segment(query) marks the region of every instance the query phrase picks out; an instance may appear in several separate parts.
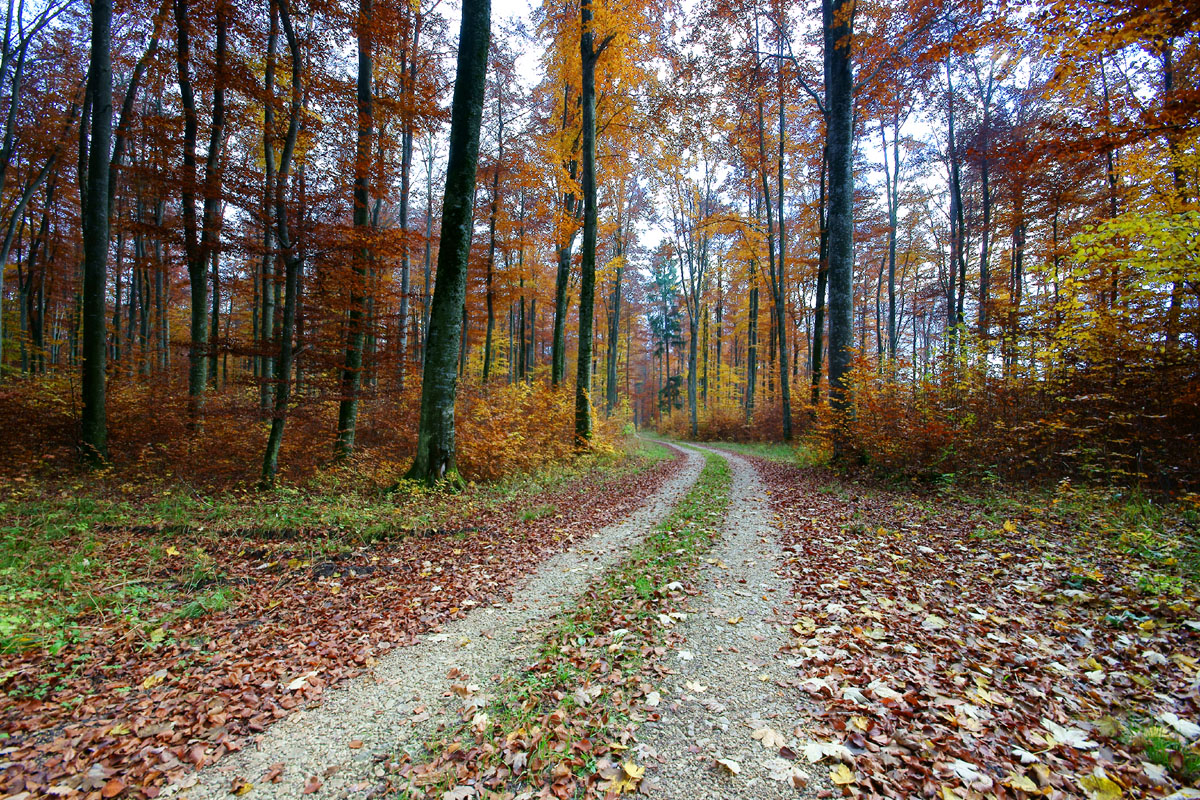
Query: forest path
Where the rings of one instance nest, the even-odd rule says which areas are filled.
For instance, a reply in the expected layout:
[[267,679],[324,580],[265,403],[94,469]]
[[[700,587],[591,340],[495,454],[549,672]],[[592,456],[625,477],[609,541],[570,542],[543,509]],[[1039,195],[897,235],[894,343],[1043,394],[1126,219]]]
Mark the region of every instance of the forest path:
[[[796,798],[800,793],[792,782],[793,774],[801,787],[807,777],[802,770],[780,756],[781,745],[798,745],[793,732],[803,718],[793,694],[782,691],[777,684],[790,676],[779,649],[788,643],[792,606],[790,583],[776,573],[782,553],[765,485],[749,461],[726,450],[713,449],[729,462],[732,474],[730,501],[723,527],[723,540],[711,551],[706,567],[697,578],[698,595],[694,597],[688,618],[673,629],[687,639],[669,665],[679,672],[663,684],[660,720],[643,724],[638,732],[639,751],[645,758],[647,783],[641,790],[653,798]],[[736,774],[718,758],[735,764]]]
[[681,470],[663,485],[633,514],[543,563],[510,603],[475,609],[414,646],[396,649],[380,660],[369,673],[328,694],[317,708],[295,713],[273,726],[255,741],[209,768],[193,774],[197,782],[177,793],[180,798],[228,798],[237,781],[253,784],[252,798],[295,798],[306,792],[317,798],[361,797],[376,786],[384,770],[378,762],[393,752],[418,749],[441,725],[456,722],[460,708],[475,699],[482,705],[498,678],[514,670],[539,646],[556,612],[572,603],[590,581],[618,562],[654,526],[667,517],[699,477],[705,459],[694,451],[675,447],[685,461]]

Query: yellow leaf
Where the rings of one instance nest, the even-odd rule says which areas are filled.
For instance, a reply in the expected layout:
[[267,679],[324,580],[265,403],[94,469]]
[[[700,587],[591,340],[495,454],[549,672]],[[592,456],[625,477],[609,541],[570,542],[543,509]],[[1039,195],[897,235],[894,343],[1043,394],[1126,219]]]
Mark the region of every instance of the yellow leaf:
[[1010,772],[1009,776],[1005,779],[1004,783],[1012,788],[1031,793],[1039,791],[1036,783],[1026,776],[1017,774],[1014,772]]
[[123,723],[118,723],[109,729],[108,734],[114,736],[121,736],[129,734],[132,731]]
[[1090,800],[1121,800],[1123,793],[1120,785],[1108,777],[1101,769],[1097,768],[1097,773],[1084,778],[1080,782],[1081,787],[1085,790]]
[[169,556],[176,556],[180,555],[180,551],[171,544],[164,549],[165,554]]
[[142,686],[145,689],[149,689],[164,682],[168,676],[167,670],[161,669],[143,679]]
[[856,778],[855,773],[844,765],[840,763],[831,769],[830,778],[833,783],[841,786],[848,785],[855,782]]
[[1017,527],[1016,523],[1011,520],[1006,520],[1003,524],[1003,528],[1006,532],[1011,533],[1017,532]]

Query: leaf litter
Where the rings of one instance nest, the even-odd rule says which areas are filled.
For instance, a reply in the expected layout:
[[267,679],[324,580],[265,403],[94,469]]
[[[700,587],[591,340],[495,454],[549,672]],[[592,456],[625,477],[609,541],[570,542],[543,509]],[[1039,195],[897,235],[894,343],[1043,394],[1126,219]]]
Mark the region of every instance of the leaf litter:
[[1179,773],[1154,763],[1140,727],[1150,723],[1177,738],[1177,765],[1197,753],[1193,727],[1200,707],[1194,587],[1168,600],[1149,597],[1135,584],[1141,567],[1138,558],[1100,539],[1081,540],[1060,518],[1031,507],[1022,518],[996,524],[969,502],[939,495],[918,496],[833,478],[829,472],[755,460],[770,488],[773,508],[783,526],[784,571],[793,581],[796,606],[790,649],[794,698],[811,706],[810,733],[820,740],[801,747],[808,761],[830,764],[826,796],[919,797],[966,800],[1038,797],[1108,799],[1188,795]]
[[[328,689],[371,668],[379,658],[477,607],[505,601],[537,564],[599,528],[626,516],[648,495],[682,468],[682,458],[655,465],[648,474],[589,475],[532,498],[538,506],[573,509],[569,515],[520,515],[530,496],[519,497],[462,523],[462,535],[413,535],[359,547],[315,567],[295,543],[228,534],[217,543],[198,541],[240,596],[232,607],[192,619],[183,616],[150,631],[123,616],[84,620],[86,636],[54,653],[41,648],[0,655],[0,726],[6,733],[0,752],[0,790],[10,795],[113,796],[153,798],[192,771],[217,762],[280,719],[318,703]],[[314,775],[305,788],[316,791],[322,781]],[[130,538],[153,534],[132,530]]]

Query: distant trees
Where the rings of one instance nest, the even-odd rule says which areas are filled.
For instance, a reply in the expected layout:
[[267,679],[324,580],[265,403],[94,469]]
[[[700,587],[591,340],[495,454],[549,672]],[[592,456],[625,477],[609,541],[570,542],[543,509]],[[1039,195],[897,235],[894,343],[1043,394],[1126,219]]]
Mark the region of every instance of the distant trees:
[[[0,375],[21,397],[62,393],[74,448],[99,454],[100,381],[123,420],[143,420],[189,450],[215,448],[269,485],[288,463],[368,451],[405,461],[424,445],[415,475],[452,474],[451,414],[519,453],[523,431],[499,423],[482,408],[553,408],[564,446],[584,445],[599,432],[659,415],[681,435],[787,437],[840,416],[851,438],[884,416],[875,403],[906,391],[916,409],[934,382],[1042,397],[1047,382],[1109,369],[1116,354],[1187,381],[1200,309],[1189,260],[1167,240],[1186,234],[1198,194],[1195,15],[1071,0],[1014,20],[997,4],[824,3],[820,17],[787,0],[704,6],[685,12],[597,0],[542,3],[529,30],[515,22],[498,28],[469,205],[438,205],[445,192],[449,77],[439,55],[455,42],[439,0],[413,4],[372,0],[338,8],[294,0],[119,5],[112,26],[109,143],[88,75],[104,8],[44,3],[36,13],[13,0],[0,67],[0,252]],[[411,374],[435,355],[437,434]],[[123,424],[114,439],[118,459],[146,452]],[[108,164],[104,238],[91,192]],[[936,404],[925,416],[951,427],[957,412]],[[357,53],[334,45],[353,36]]]

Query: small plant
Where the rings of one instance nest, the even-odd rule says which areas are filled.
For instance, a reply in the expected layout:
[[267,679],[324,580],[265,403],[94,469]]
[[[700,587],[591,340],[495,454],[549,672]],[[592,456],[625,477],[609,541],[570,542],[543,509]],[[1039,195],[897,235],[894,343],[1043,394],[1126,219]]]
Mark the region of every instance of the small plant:
[[1168,729],[1158,725],[1143,725],[1137,722],[1132,722],[1122,739],[1134,749],[1143,751],[1149,762],[1165,768],[1177,780],[1186,785],[1191,784],[1200,778],[1200,754],[1190,748]]
[[546,504],[524,509],[519,514],[520,520],[525,523],[549,517],[557,513],[557,507],[551,504]]
[[236,601],[237,596],[234,590],[227,586],[219,586],[197,597],[182,607],[177,613],[180,618],[187,619],[194,619],[210,613],[220,612],[225,610]]
[[1137,582],[1137,589],[1145,595],[1178,597],[1183,595],[1183,581],[1181,577],[1155,573],[1140,575]]

